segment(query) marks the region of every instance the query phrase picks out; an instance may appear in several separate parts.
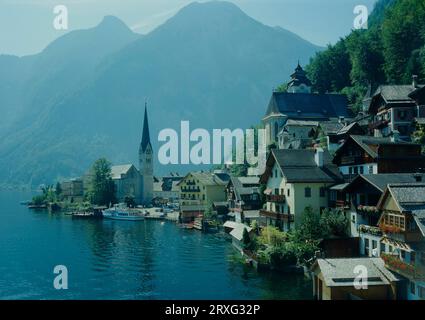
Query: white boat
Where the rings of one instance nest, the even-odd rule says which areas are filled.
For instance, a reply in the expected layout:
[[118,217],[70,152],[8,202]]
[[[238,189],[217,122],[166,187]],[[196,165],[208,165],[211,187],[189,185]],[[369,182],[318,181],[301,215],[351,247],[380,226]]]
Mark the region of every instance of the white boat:
[[144,220],[144,214],[139,211],[140,210],[119,206],[115,206],[115,207],[104,210],[102,210],[102,214],[104,218],[109,219],[117,220],[136,221]]

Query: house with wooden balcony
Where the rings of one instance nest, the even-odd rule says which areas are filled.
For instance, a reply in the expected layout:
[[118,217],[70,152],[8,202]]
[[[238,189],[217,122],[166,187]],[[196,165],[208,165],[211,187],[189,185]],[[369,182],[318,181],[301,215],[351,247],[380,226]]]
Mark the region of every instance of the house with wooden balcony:
[[389,184],[400,183],[413,183],[425,181],[425,174],[406,173],[408,174],[389,174],[361,175],[357,176],[354,180],[339,191],[347,201],[347,208],[345,212],[350,221],[350,227],[349,234],[353,237],[359,237],[360,256],[379,257],[381,253],[381,241],[383,234],[382,230],[377,226],[382,212],[376,207],[382,195]]
[[208,211],[214,202],[225,201],[226,197],[225,189],[227,182],[214,173],[208,172],[191,172],[184,177],[177,185],[179,189],[180,217],[181,221],[185,223],[192,222],[196,218],[203,215],[207,209]]
[[425,86],[417,84],[417,76],[413,76],[412,84],[408,85],[385,85],[379,86],[371,98],[368,109],[368,113],[373,116],[370,125],[370,134],[377,136],[381,136],[386,137],[390,136],[395,132],[399,133],[401,139],[409,141],[411,134],[414,130],[414,119],[419,116],[418,112],[420,111],[414,97],[417,97],[417,91]]
[[227,205],[229,212],[228,216],[234,221],[243,223],[254,218],[259,218],[259,210],[261,207],[261,195],[259,189],[260,185],[259,181],[259,177],[254,176],[250,177],[237,177],[231,176],[226,188],[227,201]]
[[393,138],[379,138],[367,136],[350,135],[335,153],[333,163],[337,165],[341,173],[347,182],[351,181],[358,175],[364,175],[384,173],[406,173],[419,172],[425,170],[425,159],[421,153],[421,145],[397,140]]
[[418,299],[425,300],[425,183],[404,183],[402,184],[392,184],[388,185],[377,205],[377,207],[382,213],[378,223],[383,235],[381,242],[381,256],[384,260],[387,268],[395,272],[400,275],[408,281],[407,295],[408,299],[414,300]]
[[319,148],[315,150],[272,150],[268,156],[265,171],[260,178],[260,182],[266,185],[265,193],[267,201],[265,207],[260,211],[260,215],[266,220],[266,224],[275,226],[283,230],[288,231],[301,222],[303,213],[307,206],[318,212],[328,207],[328,188],[333,185],[340,183],[342,179],[337,167],[333,164],[329,152]]

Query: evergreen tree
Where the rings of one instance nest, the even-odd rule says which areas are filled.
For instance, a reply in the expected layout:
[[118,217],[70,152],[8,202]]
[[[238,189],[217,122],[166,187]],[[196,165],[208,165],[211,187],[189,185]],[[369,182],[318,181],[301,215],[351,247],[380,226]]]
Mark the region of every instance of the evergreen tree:
[[97,205],[107,205],[116,203],[115,186],[111,176],[111,163],[104,158],[99,158],[101,159],[96,160],[91,169],[90,173],[91,177],[89,193],[90,202]]

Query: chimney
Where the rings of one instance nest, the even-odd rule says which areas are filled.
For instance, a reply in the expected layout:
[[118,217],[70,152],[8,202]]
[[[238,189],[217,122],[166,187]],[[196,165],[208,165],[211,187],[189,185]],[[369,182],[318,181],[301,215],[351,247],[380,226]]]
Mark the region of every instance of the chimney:
[[318,167],[323,167],[324,163],[324,150],[320,147],[316,149],[314,157],[315,162]]
[[412,78],[412,84],[413,88],[418,88],[418,77],[417,75],[413,75]]

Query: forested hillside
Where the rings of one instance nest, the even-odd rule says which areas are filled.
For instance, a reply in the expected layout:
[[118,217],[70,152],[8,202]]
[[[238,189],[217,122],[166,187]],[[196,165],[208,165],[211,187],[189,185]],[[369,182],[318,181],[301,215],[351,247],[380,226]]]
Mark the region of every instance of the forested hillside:
[[367,90],[369,83],[374,88],[381,84],[410,84],[413,74],[418,75],[420,82],[424,82],[425,78],[425,0],[379,0],[369,18],[369,29],[355,30],[349,35],[333,45],[329,45],[326,51],[318,52],[307,67],[307,71],[316,91],[321,92],[338,92],[347,94],[354,110],[358,110],[362,99]]

